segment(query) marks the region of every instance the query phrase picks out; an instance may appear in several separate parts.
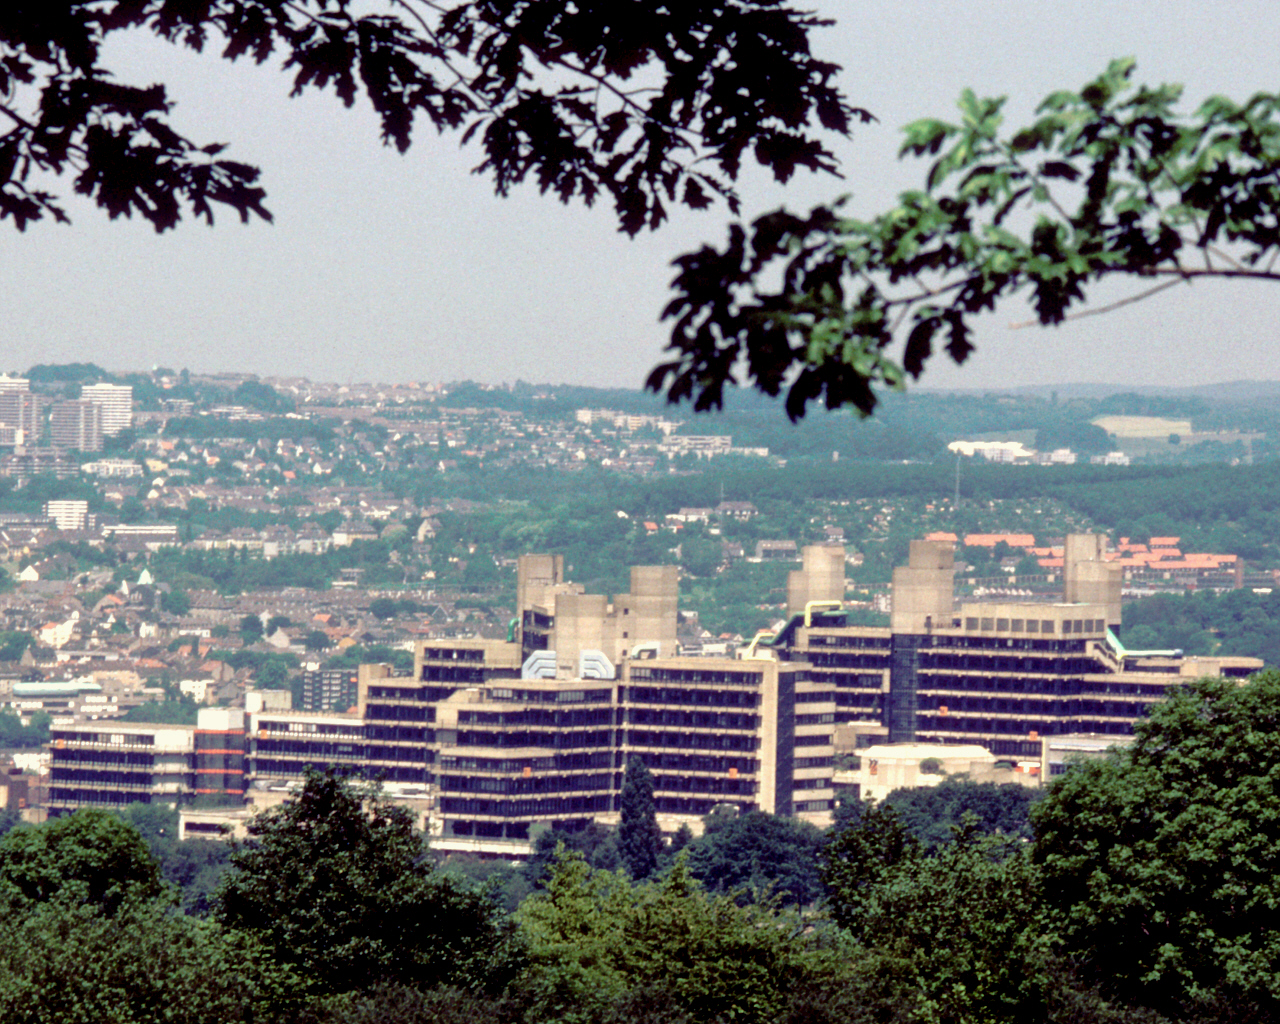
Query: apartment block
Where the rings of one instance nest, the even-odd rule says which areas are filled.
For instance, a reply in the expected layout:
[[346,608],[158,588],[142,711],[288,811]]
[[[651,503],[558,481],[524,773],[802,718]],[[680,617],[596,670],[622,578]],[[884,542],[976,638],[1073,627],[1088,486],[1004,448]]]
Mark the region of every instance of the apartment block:
[[171,806],[238,807],[244,803],[245,712],[240,708],[208,708],[199,710],[197,726],[183,726],[113,722],[92,722],[52,728],[49,803],[50,817],[68,813],[83,805],[118,809],[134,802],[167,804]]
[[102,449],[103,426],[103,410],[101,405],[84,399],[80,400],[55,402],[51,407],[50,432],[52,442],[56,447],[86,451],[98,451]]
[[0,425],[12,431],[8,443],[26,445],[39,445],[43,431],[43,412],[44,404],[40,396],[21,389],[0,389]]
[[45,515],[54,520],[59,530],[69,531],[86,529],[88,521],[88,500],[63,499],[47,501],[43,509]]
[[132,425],[133,417],[133,403],[132,386],[101,383],[82,387],[81,400],[93,402],[102,408],[102,432],[104,436],[115,436]]
[[304,671],[302,679],[301,710],[322,712],[345,711],[358,703],[358,671],[351,669],[318,669]]

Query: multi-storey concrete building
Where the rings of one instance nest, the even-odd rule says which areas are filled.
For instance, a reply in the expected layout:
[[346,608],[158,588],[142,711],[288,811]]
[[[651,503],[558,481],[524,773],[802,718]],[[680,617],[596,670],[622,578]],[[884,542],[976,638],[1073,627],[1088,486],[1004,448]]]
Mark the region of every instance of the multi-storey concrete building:
[[1067,538],[1064,560],[1064,593],[1062,602],[954,602],[954,546],[947,542],[913,541],[908,566],[894,570],[892,624],[886,629],[844,626],[836,613],[812,615],[808,626],[794,619],[771,643],[780,658],[807,663],[811,679],[823,679],[835,686],[838,722],[874,721],[886,725],[889,742],[978,743],[999,756],[1038,761],[1042,736],[1066,733],[1130,734],[1133,722],[1175,682],[1213,674],[1243,678],[1263,667],[1260,659],[1233,657],[1187,658],[1177,651],[1139,652],[1126,650],[1119,640],[1121,568],[1102,560],[1101,538],[1081,534]]
[[41,439],[43,424],[43,402],[40,396],[18,388],[0,389],[0,425],[12,429],[11,443],[26,445],[38,445]]
[[249,771],[251,785],[269,789],[298,776],[303,765],[342,756],[395,783],[427,785],[434,793],[434,826],[442,838],[526,840],[531,825],[549,821],[565,825],[617,820],[623,772],[631,756],[640,756],[653,771],[659,819],[671,831],[725,803],[826,821],[832,808],[834,690],[808,681],[804,665],[783,662],[768,650],[749,660],[680,657],[675,653],[676,575],[673,566],[633,569],[631,590],[608,601],[564,581],[558,556],[528,556],[520,561],[518,626],[508,640],[423,641],[417,649],[413,677],[397,677],[369,665],[361,674],[358,716],[259,715],[251,732]]
[[353,669],[316,669],[304,671],[302,677],[301,709],[308,711],[346,711],[358,703],[358,672]]
[[50,746],[52,758],[49,794],[49,814],[54,817],[82,806],[122,807],[132,802],[232,806],[243,804],[244,752],[245,748],[244,713],[241,709],[201,708],[197,726],[158,725],[101,721],[53,728]]
[[132,425],[132,386],[101,383],[82,387],[81,399],[93,402],[102,408],[102,432],[104,436],[115,436]]
[[50,433],[52,442],[56,447],[98,452],[102,447],[102,408],[99,404],[86,400],[54,402],[51,410]]
[[88,504],[87,500],[67,499],[46,501],[43,510],[45,515],[54,520],[59,530],[71,531],[85,529],[88,522]]
[[630,591],[607,600],[566,582],[558,555],[520,559],[517,615],[507,640],[426,640],[417,645],[412,676],[395,676],[388,666],[361,666],[356,708],[344,711],[263,710],[250,714],[240,762],[232,723],[202,724],[198,730],[109,725],[54,731],[54,809],[82,802],[117,803],[171,793],[193,801],[277,798],[311,766],[341,764],[382,779],[418,800],[439,845],[527,843],[532,825],[617,821],[625,765],[639,756],[654,775],[658,820],[668,832],[725,804],[826,822],[833,807],[834,734],[838,723],[873,723],[890,741],[982,746],[1000,758],[1036,761],[1045,736],[1083,732],[1122,736],[1171,683],[1206,675],[1246,676],[1262,664],[1251,658],[1183,658],[1179,652],[1128,652],[1116,637],[1120,616],[1118,579],[1094,537],[1071,537],[1066,544],[1063,602],[993,603],[954,601],[953,546],[944,542],[913,541],[908,565],[895,571],[892,622],[886,629],[847,625],[841,606],[843,551],[829,547],[805,552],[804,568],[787,589],[794,614],[776,634],[758,637],[738,658],[684,657],[675,649],[676,575],[669,566],[633,569]]

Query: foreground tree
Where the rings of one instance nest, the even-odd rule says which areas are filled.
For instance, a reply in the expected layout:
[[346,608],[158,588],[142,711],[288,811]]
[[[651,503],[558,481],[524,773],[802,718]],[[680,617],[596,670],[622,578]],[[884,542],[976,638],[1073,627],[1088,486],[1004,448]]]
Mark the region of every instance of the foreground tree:
[[861,969],[881,984],[880,998],[906,1019],[945,1022],[1005,1021],[1022,1022],[1044,1019],[1046,994],[1043,977],[1048,961],[1040,927],[1036,872],[1025,850],[1015,849],[1002,839],[983,837],[971,819],[933,856],[910,856],[887,868],[868,889],[860,905]]
[[1268,669],[1245,684],[1225,679],[1203,680],[1170,696],[1135,727],[1134,744],[1109,760],[1084,763],[1069,771],[1032,813],[1037,836],[1035,847],[1051,929],[1060,937],[1063,951],[1078,963],[1083,977],[1124,1002],[1155,1009],[1177,1020],[1265,1021],[1280,1017],[1280,928],[1274,912],[1280,901],[1280,750],[1275,737],[1280,721],[1280,673]]
[[689,872],[713,893],[732,893],[741,901],[752,899],[774,899],[790,905],[808,906],[823,895],[819,869],[819,856],[824,840],[823,833],[813,825],[793,818],[752,811],[717,823],[709,815],[706,833],[688,844]]
[[249,827],[251,840],[236,846],[231,856],[234,871],[225,878],[217,896],[215,916],[220,923],[258,938],[280,963],[296,970],[319,992],[346,992],[388,982],[427,988],[446,983],[476,988],[504,982],[505,935],[492,900],[430,870],[423,841],[408,811],[385,802],[374,788],[357,787],[344,773],[331,769],[324,772],[309,770],[298,798],[255,818]]
[[175,1022],[270,1020],[274,1011],[293,1005],[298,982],[273,964],[253,940],[176,913],[174,893],[162,884],[159,869],[140,833],[115,815],[99,809],[82,809],[69,816],[37,826],[21,825],[0,839],[0,960],[0,1020],[17,1024],[80,1024],[85,1021]]
[[935,786],[896,790],[886,797],[884,806],[897,812],[905,829],[928,850],[951,841],[966,815],[973,815],[975,827],[983,833],[1024,840],[1032,838],[1029,816],[1030,809],[1043,792],[1015,784],[977,783],[967,779],[951,778]]
[[786,1021],[789,1008],[813,989],[839,987],[846,974],[847,952],[835,935],[806,928],[800,919],[765,906],[738,907],[729,896],[708,896],[689,874],[682,854],[662,881],[635,885],[619,873],[593,871],[579,853],[563,851],[545,890],[532,894],[515,914],[529,962],[512,989],[528,1007],[526,1019],[583,1024],[591,1022]]
[[500,195],[529,178],[564,201],[611,198],[622,230],[632,234],[662,224],[670,202],[701,209],[720,196],[737,209],[733,184],[745,160],[753,160],[784,182],[799,168],[833,171],[834,160],[810,125],[844,133],[853,114],[831,82],[838,67],[811,56],[808,34],[823,21],[780,0],[692,0],[665,6],[630,0],[601,5],[566,4],[561,0],[485,0],[439,4],[418,0],[357,4],[347,0],[105,0],[101,3],[5,5],[0,17],[0,127],[0,219],[10,217],[19,229],[47,215],[67,219],[58,197],[31,182],[72,170],[76,192],[90,197],[112,217],[139,214],[161,231],[176,225],[185,210],[212,223],[214,203],[270,220],[256,168],[220,157],[225,146],[187,140],[167,123],[171,104],[164,85],[135,86],[118,81],[102,62],[104,43],[115,33],[140,29],[195,50],[216,45],[225,59],[283,60],[297,95],[308,89],[331,90],[349,107],[361,92],[380,118],[383,141],[406,151],[418,122],[480,140],[481,165]]
[[619,854],[627,871],[634,880],[642,881],[650,877],[656,869],[663,845],[662,834],[657,822],[653,777],[641,758],[633,756],[627,764],[620,795],[620,817],[617,840]]
[[159,867],[138,831],[108,811],[86,807],[73,814],[38,826],[19,826],[0,838],[0,896],[18,905],[38,905],[59,899],[88,906],[109,917],[127,903],[151,900],[161,896],[163,889]]
[[654,369],[647,386],[704,409],[721,406],[725,387],[740,376],[768,395],[786,394],[786,411],[795,420],[816,400],[830,408],[851,404],[866,415],[877,405],[877,387],[901,388],[908,377],[918,378],[940,344],[957,364],[969,357],[973,318],[1018,293],[1030,297],[1038,324],[1058,325],[1086,300],[1089,285],[1112,278],[1133,279],[1137,290],[1120,305],[1202,277],[1280,280],[1274,261],[1280,249],[1280,94],[1259,94],[1242,104],[1214,96],[1189,115],[1176,112],[1181,88],[1134,86],[1132,61],[1116,61],[1080,92],[1055,92],[1041,104],[1037,121],[1012,133],[1001,132],[1003,99],[980,99],[967,90],[960,99],[961,122],[926,120],[907,125],[903,155],[934,156],[924,189],[901,193],[898,207],[867,221],[850,218],[837,202],[800,217],[783,210],[731,228],[725,248],[706,247],[677,261],[676,295],[664,314],[674,320],[670,349],[676,357]]
[[0,1019],[9,1024],[83,1024],[87,1021],[135,1024],[206,1024],[210,1022],[263,1022],[292,1019],[287,1010],[298,1005],[299,980],[277,966],[252,940],[174,912],[167,899],[130,899],[109,916],[98,907],[61,896],[38,906],[22,908],[0,901],[0,924],[6,939],[0,946]]

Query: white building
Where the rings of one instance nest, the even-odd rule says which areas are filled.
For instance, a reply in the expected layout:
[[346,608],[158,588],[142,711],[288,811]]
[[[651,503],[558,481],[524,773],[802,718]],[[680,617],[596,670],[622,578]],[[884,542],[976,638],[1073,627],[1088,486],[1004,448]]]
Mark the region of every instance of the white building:
[[102,406],[102,433],[106,436],[115,436],[132,425],[132,386],[101,383],[82,387],[82,399]]
[[45,503],[44,508],[44,514],[54,520],[59,530],[84,530],[87,524],[88,504],[87,500],[52,500]]
[[81,472],[104,478],[123,477],[139,477],[143,475],[143,470],[141,465],[129,459],[110,458],[82,464]]
[[859,751],[861,766],[855,773],[861,799],[883,800],[890,792],[898,789],[936,786],[949,775],[980,776],[991,773],[997,759],[986,748],[976,745],[921,743],[876,744]]
[[1026,448],[1020,441],[977,441],[957,440],[948,444],[948,449],[957,454],[969,457],[979,456],[991,462],[1012,463],[1029,462],[1035,455],[1034,451]]

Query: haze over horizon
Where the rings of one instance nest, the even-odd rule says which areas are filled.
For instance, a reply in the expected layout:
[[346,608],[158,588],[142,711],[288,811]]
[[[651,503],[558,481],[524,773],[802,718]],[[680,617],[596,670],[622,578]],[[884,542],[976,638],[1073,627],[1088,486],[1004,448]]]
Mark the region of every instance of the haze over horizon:
[[[175,123],[197,139],[230,142],[229,157],[260,165],[275,223],[243,226],[224,215],[213,231],[191,221],[160,237],[142,222],[116,221],[70,196],[71,227],[42,222],[20,234],[7,224],[0,230],[0,304],[5,310],[5,362],[12,369],[37,363],[84,361],[123,371],[163,365],[203,372],[244,372],[327,381],[558,381],[600,387],[638,387],[661,356],[668,329],[659,322],[675,255],[723,240],[729,215],[721,206],[701,215],[679,211],[661,231],[631,240],[617,233],[611,208],[565,207],[528,186],[497,200],[487,180],[469,174],[479,152],[422,132],[404,158],[380,146],[373,116],[324,95],[288,100],[289,80],[276,70],[181,51],[145,36],[117,45],[108,63],[128,82],[165,81],[177,103]],[[1049,91],[1082,86],[1116,56],[1136,56],[1138,82],[1183,81],[1186,108],[1217,92],[1239,99],[1273,85],[1271,70],[1280,40],[1280,7],[1257,0],[1206,6],[1167,2],[1082,8],[1059,0],[1018,8],[991,0],[942,4],[823,1],[815,9],[839,23],[814,35],[817,52],[845,66],[842,83],[850,100],[880,118],[837,145],[845,180],[803,175],[782,188],[750,175],[740,184],[746,220],[784,203],[797,211],[851,191],[850,214],[871,217],[924,179],[924,163],[896,161],[901,125],[922,116],[950,117],[962,89],[1009,97],[1006,124],[1023,121]],[[1119,388],[1274,380],[1275,292],[1257,283],[1200,282],[1109,313],[1051,329],[1009,329],[1029,315],[1022,302],[1004,305],[974,336],[979,350],[962,369],[935,358],[920,385],[933,390],[983,390],[1097,381]],[[1119,299],[1127,290],[1098,290],[1095,305]]]

